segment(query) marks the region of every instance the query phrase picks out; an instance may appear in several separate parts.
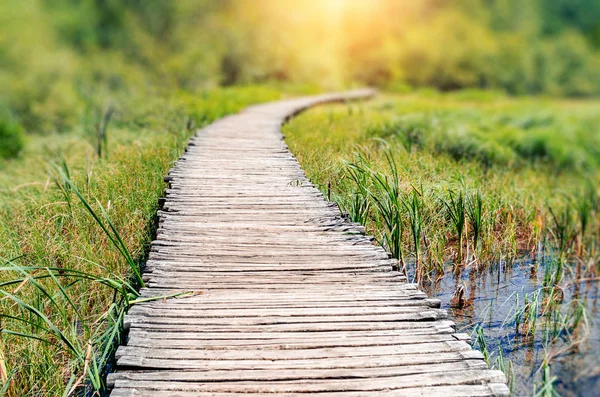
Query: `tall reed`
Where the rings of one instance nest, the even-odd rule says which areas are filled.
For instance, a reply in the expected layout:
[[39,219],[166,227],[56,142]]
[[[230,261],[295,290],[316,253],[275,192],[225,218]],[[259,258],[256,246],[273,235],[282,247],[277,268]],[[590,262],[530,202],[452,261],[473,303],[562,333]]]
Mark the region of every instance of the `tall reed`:
[[455,271],[458,271],[463,260],[463,256],[462,252],[463,246],[463,240],[465,225],[465,200],[462,191],[457,194],[449,189],[447,198],[441,200],[447,211],[447,214],[455,231],[457,238],[457,254],[455,267]]
[[477,253],[483,230],[483,221],[484,217],[483,210],[483,201],[481,193],[478,191],[472,196],[468,196],[466,200],[466,214],[470,224],[473,236],[473,251]]
[[424,219],[423,218],[423,211],[424,203],[422,189],[419,192],[413,185],[412,190],[412,194],[407,195],[403,195],[401,199],[409,220],[409,225],[412,237],[415,256],[416,276],[416,281],[420,282],[422,279],[421,252],[421,238],[422,236]]
[[[113,246],[121,255],[124,258],[140,287],[144,287],[144,282],[142,278],[139,265],[133,258],[129,250],[108,214],[106,210],[96,198],[96,205],[100,211],[100,215],[98,213],[76,187],[71,180],[68,173],[68,166],[60,167],[54,163],[51,164],[60,177],[64,185],[75,194],[79,201],[88,213],[102,230]],[[65,194],[70,193],[66,190]]]
[[[96,211],[70,179],[68,168],[65,161],[61,166],[52,163],[55,181],[65,197],[74,194],[78,201],[107,237],[112,245],[129,265],[130,275],[122,276],[113,273],[99,264],[84,258],[80,258],[99,273],[60,267],[22,265],[16,260],[9,261],[0,268],[0,272],[15,276],[0,283],[0,301],[11,301],[14,309],[10,312],[1,312],[0,317],[3,321],[1,335],[28,339],[52,346],[68,359],[71,372],[68,378],[65,395],[72,395],[81,389],[99,392],[105,389],[104,377],[107,365],[111,361],[114,350],[121,340],[123,319],[130,306],[140,302],[184,295],[179,293],[142,299],[136,289],[143,285],[140,269],[107,212],[96,199]],[[109,289],[114,299],[95,319],[83,314],[82,309],[88,302],[81,297],[95,285]],[[8,370],[2,356],[2,344],[0,339],[0,372],[6,391],[10,391]]]
[[354,182],[353,191],[351,194],[350,205],[345,208],[348,212],[351,220],[366,226],[371,206],[368,187],[370,186],[370,174],[368,171],[370,168],[370,161],[363,150],[357,149],[354,155],[355,159],[354,163],[346,163],[345,171],[347,176]]

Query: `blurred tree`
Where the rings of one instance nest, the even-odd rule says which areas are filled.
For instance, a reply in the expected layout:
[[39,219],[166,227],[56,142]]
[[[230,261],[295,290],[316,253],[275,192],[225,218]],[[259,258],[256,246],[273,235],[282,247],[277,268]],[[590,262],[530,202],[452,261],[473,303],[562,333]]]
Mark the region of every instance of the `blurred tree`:
[[539,8],[543,23],[543,33],[549,35],[557,34],[567,29],[574,29],[580,31],[596,48],[600,48],[600,2],[596,0],[539,0]]
[[167,96],[182,92],[194,94],[217,84],[228,85],[270,81],[307,82],[330,88],[356,83],[381,86],[430,86],[444,90],[474,87],[502,89],[512,94],[600,95],[600,1],[596,0],[267,0],[179,0],[3,0],[0,5],[0,106],[28,132],[62,131],[76,126],[87,106],[104,106],[108,97],[124,102],[151,94]]

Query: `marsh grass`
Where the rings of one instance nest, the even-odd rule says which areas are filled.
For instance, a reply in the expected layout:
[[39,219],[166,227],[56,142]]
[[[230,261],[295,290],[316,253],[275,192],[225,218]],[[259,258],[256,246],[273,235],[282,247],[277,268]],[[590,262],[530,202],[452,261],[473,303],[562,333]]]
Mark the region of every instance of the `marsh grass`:
[[423,209],[424,207],[424,202],[422,189],[420,190],[413,186],[411,193],[405,194],[402,199],[403,206],[408,216],[409,229],[411,232],[413,247],[415,258],[415,266],[418,272],[417,278],[420,282],[422,275],[419,269],[421,269],[421,248],[424,219]]
[[[445,262],[453,261],[456,273],[466,266],[486,268],[488,264],[502,260],[510,262],[529,253],[533,256],[556,251],[568,262],[580,258],[597,264],[586,267],[587,276],[593,276],[598,268],[598,242],[600,235],[598,211],[599,192],[591,182],[600,178],[600,173],[592,157],[586,157],[587,170],[568,165],[555,152],[549,151],[546,157],[534,151],[513,152],[520,142],[529,142],[527,135],[534,133],[541,145],[561,134],[561,128],[566,128],[572,136],[563,139],[565,148],[560,154],[569,157],[568,149],[579,153],[579,145],[587,139],[590,145],[597,139],[593,134],[586,138],[584,128],[590,128],[589,120],[596,119],[592,103],[580,114],[581,124],[573,124],[573,119],[555,110],[551,118],[531,115],[550,114],[523,100],[525,107],[518,101],[501,100],[480,104],[436,97],[435,101],[413,95],[406,97],[393,97],[361,107],[362,111],[348,114],[342,104],[306,113],[285,127],[289,143],[314,182],[325,190],[349,213],[352,219],[365,225],[405,268],[412,262],[419,281],[434,280],[441,276]],[[459,155],[439,149],[439,145],[467,145],[472,136],[490,152],[484,161],[467,153],[479,153],[484,149],[476,148]],[[323,154],[313,143],[322,140],[327,144]],[[554,270],[552,279],[557,283],[562,272]],[[506,153],[508,161],[496,156],[495,152]]]
[[542,374],[541,379],[539,383],[535,385],[533,392],[533,397],[560,397],[560,394],[556,391],[554,386],[558,379],[556,376],[551,375],[550,369],[550,365],[548,363],[544,363],[541,369]]
[[586,306],[579,301],[575,300],[568,305],[564,305],[557,288],[548,289],[544,286],[529,293],[513,293],[506,301],[514,300],[513,307],[501,326],[495,331],[505,334],[498,346],[497,351],[490,351],[484,328],[479,322],[473,327],[472,336],[475,346],[481,351],[489,365],[503,371],[506,375],[511,392],[515,391],[515,372],[513,362],[505,357],[504,345],[511,350],[526,346],[530,349],[538,345],[541,352],[541,362],[538,367],[533,367],[532,374],[537,376],[533,388],[532,396],[555,396],[559,395],[554,386],[558,378],[550,375],[550,365],[554,359],[574,349],[588,337],[590,327]]
[[474,327],[473,333],[475,336],[475,343],[477,347],[482,353],[487,364],[490,365],[490,352],[488,351],[487,342],[485,338],[484,331],[480,324],[479,324]]
[[475,255],[476,255],[480,247],[480,242],[482,238],[482,234],[484,229],[483,220],[484,222],[483,203],[483,199],[481,194],[478,190],[474,195],[467,197],[465,211],[469,222],[471,226],[473,245],[472,245]]
[[90,115],[88,118],[92,119],[87,122],[86,130],[93,147],[98,158],[108,157],[108,127],[115,109],[112,105],[108,105],[103,112],[96,109],[92,111],[89,111]]
[[[391,151],[385,150],[386,163],[389,168],[389,174],[374,171],[371,167],[367,157],[362,152],[358,151],[356,161],[348,164],[349,175],[356,184],[356,188],[359,192],[364,191],[370,199],[370,204],[363,204],[362,208],[373,208],[376,222],[382,226],[379,240],[390,252],[394,258],[399,259],[402,269],[406,273],[405,261],[402,241],[404,232],[404,224],[402,210],[403,205],[401,181],[398,168]],[[362,216],[358,219],[363,219],[366,225],[367,218]],[[358,185],[362,183],[367,185]]]
[[85,197],[80,192],[70,179],[68,167],[64,159],[60,166],[51,162],[52,166],[59,175],[59,177],[52,177],[63,194],[69,205],[71,207],[70,193],[73,192],[81,204],[99,227],[115,249],[119,252],[127,264],[139,287],[144,287],[144,283],[141,276],[141,271],[138,263],[133,259],[132,255],[105,209],[97,198],[95,199],[97,211],[95,210]]
[[[371,203],[368,188],[370,185],[370,179],[368,171],[369,161],[360,151],[357,151],[355,155],[355,163],[347,163],[345,168],[346,174],[352,181],[355,189],[352,191],[351,196],[350,203],[344,208],[348,213],[352,221],[365,225],[368,219]],[[331,184],[329,184],[329,188],[331,189]]]
[[441,198],[443,204],[445,208],[449,222],[452,226],[457,240],[457,254],[455,260],[455,272],[459,272],[463,261],[463,240],[466,221],[465,199],[462,192],[456,193],[449,189],[447,198]]
[[[496,358],[492,367],[493,369],[497,369],[502,371],[505,375],[507,379],[508,386],[511,393],[514,391],[514,367],[512,361],[505,358],[505,354],[503,348],[499,343],[498,350],[498,354]],[[483,337],[485,338],[485,334]]]
[[[67,165],[64,161],[62,165],[52,164],[59,176],[54,178],[64,196],[74,195],[123,259],[127,263],[131,280],[112,273],[97,263],[88,263],[93,267],[101,271],[102,275],[62,267],[56,268],[33,266],[20,266],[11,260],[0,271],[15,275],[0,283],[1,300],[12,302],[12,314],[0,313],[0,318],[8,320],[9,326],[3,326],[1,334],[39,341],[60,351],[67,361],[70,372],[65,388],[64,395],[71,395],[82,386],[96,393],[103,392],[105,388],[104,377],[107,366],[122,335],[123,318],[130,306],[138,302],[184,295],[180,293],[141,299],[137,289],[143,285],[139,263],[133,259],[132,255],[105,209],[96,198],[96,209],[82,194],[70,179]],[[93,288],[97,284],[112,297],[112,301],[98,317],[89,317],[82,312],[78,294],[70,291]],[[11,383],[4,370],[3,383]],[[33,295],[22,293],[28,288],[33,291]],[[70,210],[72,205],[68,199]]]

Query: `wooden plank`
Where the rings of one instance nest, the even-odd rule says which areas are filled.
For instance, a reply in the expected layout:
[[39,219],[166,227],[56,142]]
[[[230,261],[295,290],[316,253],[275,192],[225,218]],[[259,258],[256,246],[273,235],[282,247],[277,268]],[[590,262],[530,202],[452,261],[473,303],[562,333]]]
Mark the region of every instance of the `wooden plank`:
[[142,381],[179,382],[193,382],[197,383],[208,382],[271,381],[281,381],[327,379],[337,379],[384,378],[396,376],[442,372],[450,373],[476,369],[487,369],[487,365],[480,360],[463,360],[459,361],[411,365],[370,367],[366,368],[359,366],[353,368],[309,369],[280,369],[276,371],[268,369],[221,370],[203,371],[157,371],[153,370],[133,373],[118,373],[110,375],[109,382],[113,383],[119,380]]
[[290,360],[262,360],[258,359],[240,360],[192,360],[144,357],[124,356],[119,358],[119,365],[126,367],[136,367],[142,370],[174,370],[227,371],[264,370],[310,369],[314,371],[336,369],[381,368],[392,366],[419,365],[442,363],[452,363],[464,361],[484,362],[480,352],[468,351],[424,353],[412,355],[382,356],[344,357]]
[[343,339],[370,338],[387,337],[402,338],[406,336],[417,335],[440,334],[450,334],[455,332],[453,328],[449,326],[447,327],[434,327],[424,328],[364,331],[315,331],[293,332],[272,332],[264,331],[254,332],[239,330],[236,332],[231,331],[215,332],[187,332],[183,331],[175,332],[161,332],[157,330],[148,330],[134,329],[129,332],[129,338],[154,339],[160,340],[167,339],[179,339],[193,341],[220,341],[225,340],[234,343],[245,343],[249,341],[259,340],[264,341],[278,341],[282,343],[294,340],[306,341],[311,340],[329,341]]
[[[449,385],[438,387],[429,387],[407,388],[391,390],[377,390],[376,395],[388,396],[413,397],[504,397],[509,395],[508,390],[505,384],[499,384],[489,383],[484,385]],[[128,388],[120,388],[112,393],[112,397],[196,397],[200,396],[225,397],[240,396],[240,393],[232,392],[198,392],[147,390],[139,390]],[[374,394],[362,392],[346,391],[344,392],[329,392],[326,396],[333,397],[363,397]],[[244,397],[251,397],[264,396],[264,393],[249,393],[243,392]],[[297,396],[297,394],[291,393],[277,393],[277,396],[286,397]]]
[[[333,322],[311,323],[283,323],[271,324],[249,325],[242,327],[232,327],[226,324],[206,325],[191,324],[149,323],[135,323],[134,329],[175,332],[228,332],[245,331],[249,332],[253,331],[278,332],[292,332],[325,331],[329,332],[338,331],[361,331],[384,330],[402,330],[425,329],[429,327],[447,323],[447,320],[439,320],[435,321],[417,321],[395,322]],[[133,324],[127,322],[127,318],[124,326],[129,327]]]
[[258,359],[240,360],[190,360],[159,358],[124,356],[120,357],[119,362],[126,367],[138,367],[144,369],[191,370],[213,371],[268,370],[303,369],[319,370],[324,369],[383,368],[390,366],[420,365],[440,363],[453,363],[461,361],[473,361],[484,362],[481,352],[470,350],[463,351],[424,353],[412,355],[373,356],[286,360],[262,360]]
[[426,312],[432,309],[428,306],[424,306],[421,300],[421,305],[389,306],[346,307],[304,308],[254,308],[251,310],[244,308],[239,309],[231,308],[227,310],[219,309],[197,307],[180,307],[175,310],[171,309],[167,310],[139,305],[136,309],[128,314],[130,317],[135,316],[190,318],[218,318],[222,319],[229,318],[282,317],[282,316],[295,318],[316,317],[349,316],[361,316],[382,315],[416,313]]
[[148,358],[203,360],[210,360],[217,356],[223,360],[236,360],[253,359],[276,360],[312,359],[339,357],[381,356],[459,351],[470,350],[470,345],[462,341],[450,341],[390,346],[360,346],[349,349],[344,347],[267,350],[256,349],[236,350],[219,350],[217,354],[213,349],[186,349],[150,347],[140,347],[120,346],[117,352],[117,357],[130,356],[140,356]]
[[398,336],[378,336],[346,338],[339,338],[335,339],[320,336],[310,339],[294,338],[284,335],[279,339],[254,340],[248,339],[222,339],[214,340],[186,338],[161,338],[141,337],[138,333],[135,339],[130,339],[128,346],[133,347],[141,347],[165,349],[212,350],[279,350],[325,348],[380,346],[397,346],[409,344],[417,344],[434,343],[457,340],[453,334],[434,333],[436,334],[418,334]]
[[266,308],[289,308],[300,309],[323,308],[344,308],[348,307],[365,308],[395,307],[425,305],[435,308],[440,307],[440,301],[435,299],[427,299],[409,298],[411,299],[389,300],[382,300],[359,302],[351,300],[334,302],[329,300],[313,302],[310,301],[306,302],[296,300],[292,300],[280,302],[274,301],[260,302],[252,301],[234,301],[224,302],[216,301],[198,300],[187,302],[183,300],[178,301],[168,300],[148,303],[144,305],[137,305],[130,309],[129,314],[135,314],[145,312],[139,308],[151,308],[165,310],[193,309],[202,310],[218,310],[239,309],[252,310]]
[[384,390],[404,389],[419,387],[431,387],[449,385],[475,385],[485,383],[500,383],[505,382],[505,378],[501,371],[484,370],[477,369],[458,372],[432,373],[425,373],[365,379],[312,379],[309,383],[304,380],[268,382],[257,381],[221,382],[207,382],[203,383],[168,381],[134,381],[117,379],[114,386],[118,387],[170,391],[226,392],[269,393],[277,392],[296,393],[321,393],[328,392],[361,391],[377,392]]

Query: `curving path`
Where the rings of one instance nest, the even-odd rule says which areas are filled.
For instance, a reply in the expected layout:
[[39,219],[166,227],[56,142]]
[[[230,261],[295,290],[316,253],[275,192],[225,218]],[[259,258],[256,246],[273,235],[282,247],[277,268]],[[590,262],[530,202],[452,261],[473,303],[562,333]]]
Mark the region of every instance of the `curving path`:
[[393,395],[398,396],[508,396],[503,373],[488,369],[480,353],[470,348],[467,334],[456,334],[438,300],[430,299],[391,267],[396,263],[365,234],[362,226],[345,221],[336,205],[326,201],[320,192],[311,184],[281,138],[280,127],[287,118],[308,107],[325,102],[365,98],[373,92],[362,90],[339,94],[316,96],[255,106],[203,128],[190,142],[187,150],[165,179],[171,184],[159,213],[160,227],[147,264],[145,296],[155,296],[179,290],[200,292],[196,296],[136,304],[125,319],[129,332],[128,344],[117,349],[117,372],[108,375],[113,397],[135,396],[162,397],[214,396],[318,393],[331,396]]

